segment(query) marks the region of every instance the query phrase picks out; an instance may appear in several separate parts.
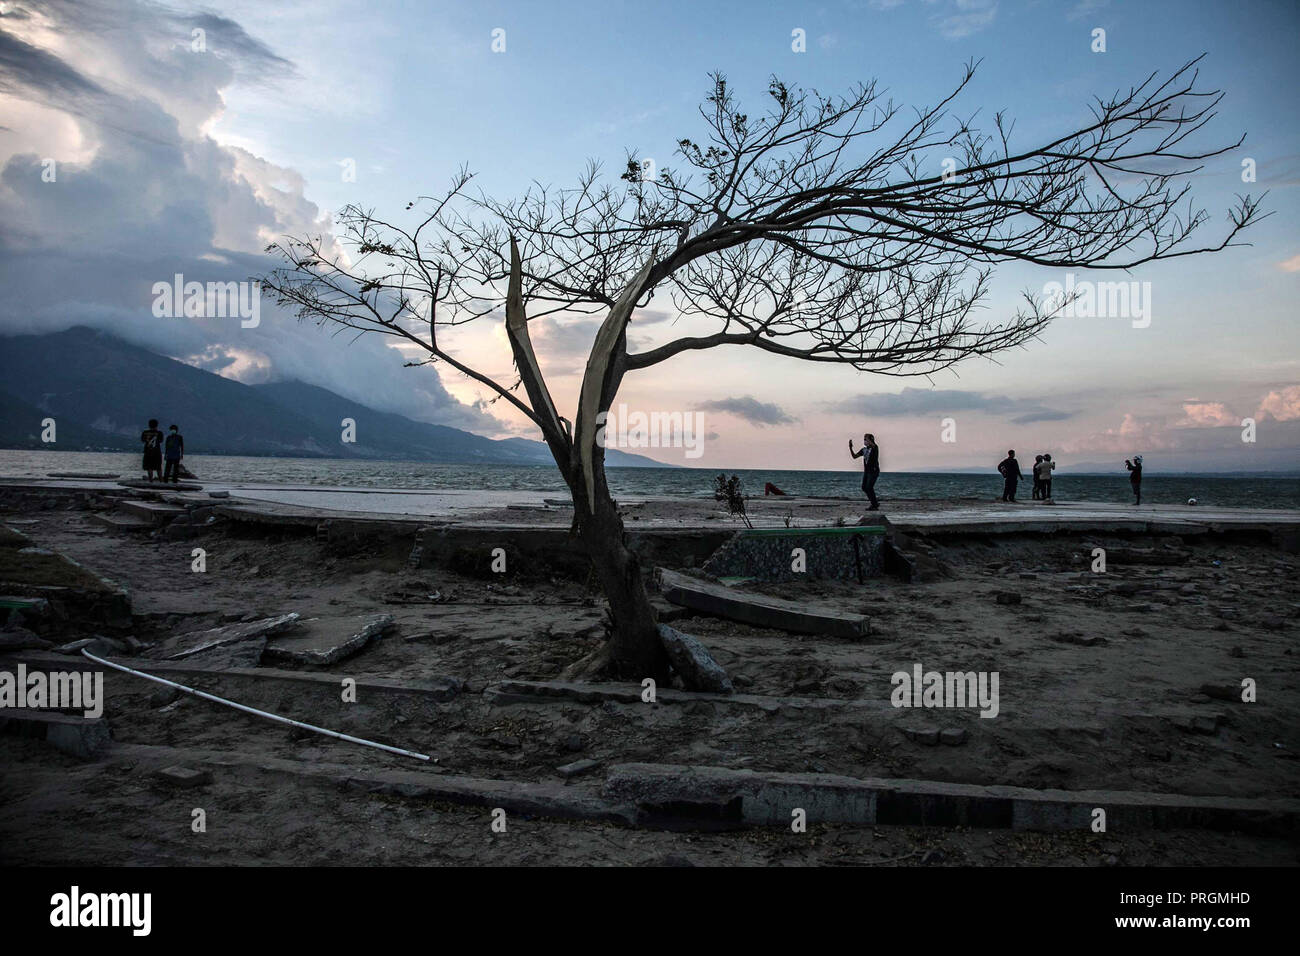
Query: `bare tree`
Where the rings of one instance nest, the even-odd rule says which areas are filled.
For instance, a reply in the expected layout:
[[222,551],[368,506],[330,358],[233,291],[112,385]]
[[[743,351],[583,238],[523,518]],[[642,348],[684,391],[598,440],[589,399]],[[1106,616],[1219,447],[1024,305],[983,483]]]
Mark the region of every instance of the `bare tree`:
[[[271,247],[286,263],[263,281],[278,301],[307,318],[402,339],[437,361],[470,377],[519,410],[540,430],[574,498],[573,532],[588,552],[609,602],[613,632],[590,669],[636,678],[667,673],[638,559],[626,546],[623,523],[607,486],[600,429],[625,376],[691,350],[743,345],[796,359],[843,364],[892,376],[924,374],[1027,343],[1066,305],[1028,293],[1012,315],[978,320],[994,264],[1016,260],[1047,267],[1128,269],[1151,261],[1225,249],[1261,214],[1258,199],[1240,197],[1217,236],[1199,245],[1192,237],[1209,217],[1191,204],[1186,180],[1203,161],[1241,145],[1197,146],[1190,140],[1212,119],[1223,94],[1198,90],[1196,59],[1163,80],[1156,76],[1091,106],[1090,122],[1029,150],[1012,147],[1012,125],[999,113],[986,133],[952,113],[953,103],[975,74],[970,64],[952,93],[933,107],[906,113],[869,83],[835,99],[771,80],[767,110],[760,119],[746,116],[720,74],[700,111],[706,137],[678,142],[678,166],[646,177],[640,157],[629,155],[621,181],[608,182],[593,162],[571,189],[553,190],[537,183],[518,199],[502,202],[471,190],[471,175],[461,172],[444,194],[410,203],[411,224],[401,226],[355,206],[342,211],[339,246],[320,237],[288,239]],[[572,421],[558,412],[531,343],[529,321],[559,313],[601,315]],[[519,380],[501,383],[458,359],[445,342],[445,329],[502,314]],[[686,335],[642,351],[629,351],[628,324],[658,291],[683,315],[714,321],[708,335]]]

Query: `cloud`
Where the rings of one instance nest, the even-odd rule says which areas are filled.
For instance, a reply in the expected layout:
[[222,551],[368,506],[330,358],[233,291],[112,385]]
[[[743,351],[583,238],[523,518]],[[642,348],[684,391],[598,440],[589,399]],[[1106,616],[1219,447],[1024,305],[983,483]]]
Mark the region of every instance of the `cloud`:
[[1176,422],[1173,427],[1214,427],[1240,425],[1240,419],[1231,413],[1222,402],[1204,402],[1192,401],[1183,403],[1183,418]]
[[1024,400],[972,391],[931,389],[905,387],[899,394],[886,394],[862,395],[828,404],[833,411],[883,417],[917,416],[968,411],[989,414],[1014,415],[1008,420],[1015,424],[1065,420],[1074,417],[1075,413],[1049,408],[1034,400]]
[[1066,15],[1067,20],[1076,21],[1099,12],[1109,5],[1109,0],[1078,0]]
[[1300,385],[1294,385],[1278,390],[1271,391],[1262,399],[1256,415],[1257,418],[1270,418],[1280,422],[1300,419]]
[[948,39],[961,39],[979,32],[992,24],[997,14],[997,3],[992,0],[955,0],[945,8],[951,12],[932,16],[932,20],[942,36]]
[[1300,254],[1297,255],[1276,264],[1277,268],[1287,272],[1300,272]]
[[699,404],[696,408],[706,411],[716,411],[735,416],[760,427],[796,423],[798,419],[788,414],[776,404],[761,402],[751,396],[742,396],[709,401]]
[[[281,235],[329,234],[329,220],[304,194],[303,176],[240,148],[221,145],[206,132],[224,108],[223,92],[239,84],[277,82],[294,68],[228,18],[206,13],[184,14],[143,0],[90,3],[51,3],[35,8],[25,20],[0,20],[0,113],[14,132],[5,135],[0,171],[0,334],[49,333],[81,324],[100,328],[137,345],[246,382],[300,379],[385,411],[487,433],[499,433],[503,425],[482,408],[457,401],[444,387],[434,368],[403,369],[406,356],[377,337],[336,336],[262,301],[258,327],[242,328],[238,319],[156,318],[151,287],[180,273],[186,282],[243,282],[279,264],[263,252],[268,241]],[[192,30],[205,30],[203,53],[191,48]],[[46,181],[44,155],[57,159],[53,181]],[[56,124],[62,132],[53,140],[49,131]]]
[[1081,438],[1064,443],[1063,450],[1071,454],[1102,452],[1127,456],[1154,450],[1167,450],[1173,448],[1174,444],[1161,420],[1140,419],[1131,413],[1126,413],[1118,427],[1094,432]]

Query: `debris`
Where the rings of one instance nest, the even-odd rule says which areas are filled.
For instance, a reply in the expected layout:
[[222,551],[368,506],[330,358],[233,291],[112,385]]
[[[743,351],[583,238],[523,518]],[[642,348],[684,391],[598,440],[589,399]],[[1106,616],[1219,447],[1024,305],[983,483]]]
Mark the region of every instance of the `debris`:
[[1021,603],[1022,599],[1020,594],[1016,592],[1000,591],[995,592],[996,603],[1000,605],[1017,605]]
[[962,728],[946,728],[939,733],[939,742],[945,745],[952,746],[956,746],[964,744],[967,740],[968,735],[966,729]]
[[734,689],[731,681],[725,672],[713,659],[705,647],[696,639],[666,625],[660,624],[658,630],[660,640],[673,667],[679,675],[687,689],[731,694]]
[[1204,684],[1200,689],[1201,693],[1214,699],[1236,703],[1240,703],[1242,699],[1241,694],[1241,687],[1236,685],[1220,685]]
[[939,744],[940,740],[940,732],[936,729],[921,729],[905,727],[899,727],[900,730],[908,740],[926,746],[935,746]]
[[320,666],[327,666],[353,656],[396,626],[391,614],[365,619],[362,624],[356,619],[313,619],[307,623],[306,634],[276,640],[267,646],[265,656],[268,661],[279,661]]
[[582,759],[556,768],[558,773],[563,777],[567,779],[577,776],[599,766],[600,761],[593,759]]
[[10,709],[0,713],[0,731],[26,737],[44,740],[56,749],[83,760],[93,759],[110,741],[109,723],[101,718],[88,718],[47,711],[19,710]]
[[181,788],[188,789],[204,785],[212,782],[212,775],[210,771],[204,770],[195,770],[178,766],[171,766],[158,771],[156,775],[160,781]]
[[225,645],[259,637],[266,638],[298,626],[301,616],[295,612],[279,616],[248,621],[181,635],[163,642],[156,655],[173,660],[184,659]]

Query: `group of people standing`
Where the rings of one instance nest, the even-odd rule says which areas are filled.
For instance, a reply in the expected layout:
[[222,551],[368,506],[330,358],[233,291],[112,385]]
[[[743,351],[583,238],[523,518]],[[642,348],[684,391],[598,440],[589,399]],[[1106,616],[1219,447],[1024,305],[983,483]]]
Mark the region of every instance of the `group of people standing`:
[[171,425],[166,435],[159,430],[156,418],[148,421],[148,428],[141,433],[141,440],[143,444],[143,468],[149,481],[157,480],[178,483],[182,469],[181,465],[184,455],[184,440],[176,424]]
[[[880,474],[880,450],[873,434],[867,432],[863,437],[863,446],[855,451],[853,439],[849,439],[848,446],[852,458],[862,458],[864,465],[862,491],[870,500],[869,510],[879,510],[879,502],[875,493],[875,486]],[[1033,487],[1032,496],[1033,500],[1052,501],[1053,473],[1057,464],[1049,452],[1037,455],[1032,470]],[[1009,450],[1006,457],[996,468],[1004,479],[1002,502],[1015,502],[1019,482],[1025,480],[1014,450]],[[1142,456],[1136,455],[1131,459],[1125,461],[1136,505],[1141,503]],[[775,494],[784,494],[769,484]]]
[[[1033,487],[1032,494],[1033,500],[1051,501],[1052,476],[1056,463],[1047,452],[1036,456],[1032,472]],[[1008,450],[1007,457],[996,467],[1004,480],[1003,492],[1001,500],[1005,502],[1015,502],[1018,482],[1024,479],[1014,450]]]

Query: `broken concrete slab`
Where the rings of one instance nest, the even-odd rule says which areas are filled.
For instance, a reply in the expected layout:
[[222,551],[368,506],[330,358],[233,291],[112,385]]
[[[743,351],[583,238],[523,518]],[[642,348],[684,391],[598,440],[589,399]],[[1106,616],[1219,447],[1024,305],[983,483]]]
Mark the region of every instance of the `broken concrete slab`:
[[156,526],[160,526],[185,513],[186,508],[176,505],[135,499],[123,498],[117,502],[117,509],[123,516],[146,521]]
[[665,624],[658,624],[659,639],[667,654],[670,662],[687,689],[708,692],[730,694],[735,690],[725,671],[712,657],[700,641]]
[[268,638],[299,626],[300,616],[296,611],[288,614],[188,633],[165,641],[151,652],[151,656],[174,660],[181,660],[225,645],[256,638]]
[[205,785],[212,782],[213,776],[209,770],[199,770],[178,766],[170,766],[157,771],[155,775],[160,782],[183,789],[189,789]]
[[676,605],[743,623],[793,632],[859,640],[871,634],[870,623],[866,617],[762,595],[740,591],[664,569],[656,569],[656,576],[660,591],[667,600]]
[[1300,801],[1293,799],[1214,797],[1127,791],[1074,791],[965,784],[894,778],[850,778],[832,774],[763,772],[711,767],[624,763],[611,768],[603,792],[609,801],[634,806],[638,824],[649,825],[701,823],[711,829],[721,822],[735,826],[766,825],[789,827],[792,809],[804,809],[807,822],[878,825],[947,826],[1088,831],[1094,807],[1106,808],[1109,830],[1173,829],[1186,827],[1290,834],[1300,831]]
[[86,516],[94,522],[110,531],[122,533],[141,532],[148,532],[154,529],[153,522],[144,519],[109,513],[92,513]]
[[108,722],[102,718],[89,718],[48,711],[6,709],[0,712],[0,731],[18,736],[44,740],[56,749],[82,760],[91,760],[109,744],[110,734]]
[[265,656],[268,661],[321,666],[331,665],[354,655],[396,627],[394,619],[390,614],[363,618],[313,619],[307,621],[304,633],[285,638],[278,638],[267,646]]

